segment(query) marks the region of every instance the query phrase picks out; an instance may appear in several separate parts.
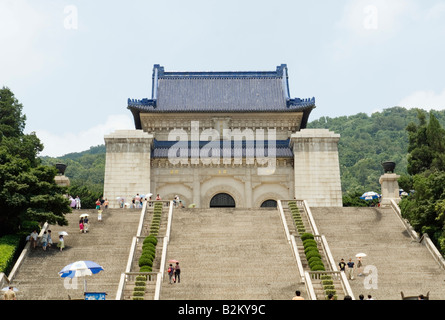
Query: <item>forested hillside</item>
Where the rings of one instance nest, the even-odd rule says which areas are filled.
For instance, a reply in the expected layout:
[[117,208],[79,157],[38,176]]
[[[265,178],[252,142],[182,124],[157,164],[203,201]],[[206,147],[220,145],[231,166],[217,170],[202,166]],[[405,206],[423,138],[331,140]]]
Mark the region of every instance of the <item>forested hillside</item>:
[[[361,113],[351,116],[345,116],[333,118],[323,117],[308,124],[308,128],[325,128],[340,134],[339,153],[342,187],[344,193],[355,194],[371,191],[381,192],[379,177],[383,174],[382,161],[396,161],[396,174],[407,175],[408,134],[406,129],[409,123],[418,123],[417,114],[417,109],[407,109],[399,107],[385,109],[381,112],[376,112],[369,116],[365,113]],[[445,111],[432,111],[434,115],[443,127],[445,123]]]

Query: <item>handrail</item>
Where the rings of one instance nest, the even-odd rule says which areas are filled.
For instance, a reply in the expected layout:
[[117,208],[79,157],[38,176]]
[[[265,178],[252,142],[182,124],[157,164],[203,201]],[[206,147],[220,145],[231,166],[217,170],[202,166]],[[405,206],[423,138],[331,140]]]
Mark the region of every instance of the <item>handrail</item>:
[[295,236],[290,234],[289,229],[287,225],[286,219],[284,214],[284,210],[282,205],[281,200],[277,200],[277,205],[285,232],[287,240],[291,247],[292,252],[296,260],[297,266],[299,272],[301,284],[305,282],[304,274],[304,270],[299,253],[295,238]]
[[296,242],[295,237],[294,235],[291,235],[292,250],[296,259],[298,270],[299,270],[300,278],[301,283],[305,283],[304,270],[301,260]]
[[[30,245],[31,247],[30,241],[28,241],[25,246],[16,262],[13,267],[7,278],[10,284],[12,282],[18,270],[25,258],[28,254],[30,250]],[[49,225],[46,221],[45,223],[40,231],[40,232],[37,239],[37,243],[39,243],[40,239],[42,238],[43,234],[48,228]]]
[[390,201],[390,205],[393,210],[399,218],[403,224],[413,240],[425,245],[435,261],[438,263],[441,268],[445,269],[445,259],[439,251],[431,240],[428,234],[425,233],[420,237],[407,220],[402,217],[400,208],[396,202],[392,198]]
[[314,232],[314,236],[317,235],[319,235],[318,228],[317,228],[313,217],[309,206],[306,200],[303,200],[303,207],[307,215],[313,231]]
[[290,234],[289,229],[287,225],[286,220],[284,213],[283,207],[281,201],[282,200],[278,200],[277,202],[278,208],[280,215],[281,219],[285,232],[287,240],[288,241],[290,241]]
[[[338,270],[327,241],[324,235],[321,235],[321,243],[327,257],[327,259],[331,266],[331,269],[335,272],[339,271]],[[350,296],[354,301],[356,299],[355,298],[352,290],[344,272],[340,272],[341,282],[342,287],[345,294]]]
[[173,201],[170,201],[169,205],[169,209],[167,223],[166,236],[164,237],[162,253],[161,259],[160,268],[156,282],[156,287],[155,291],[154,300],[160,300],[161,285],[163,281],[164,277],[164,273],[166,261],[168,246],[170,240],[171,228],[173,213]]
[[416,231],[415,231],[407,220],[402,217],[400,208],[396,202],[392,199],[390,200],[390,205],[393,210],[399,218],[402,223],[408,232],[412,239],[417,241],[420,242],[420,240],[419,236]]
[[425,244],[425,245],[435,261],[438,263],[441,268],[445,269],[445,260],[444,258],[436,247],[431,240],[428,234],[424,233],[421,238],[419,242]]
[[[282,200],[287,202],[292,201],[296,201],[298,205],[303,207],[303,209],[306,214],[315,239],[321,244],[321,248],[331,269],[334,270],[330,273],[338,273],[340,276],[340,280],[343,290],[345,294],[350,296],[353,300],[355,299],[351,288],[349,282],[344,274],[338,271],[335,261],[333,257],[327,241],[324,235],[319,235],[318,229],[309,206],[306,200],[297,200]],[[306,272],[304,273],[305,275],[304,279],[306,283],[306,288],[312,287],[312,281],[307,276],[320,272],[314,272],[310,271],[310,273]],[[282,209],[281,201],[279,201],[281,208]],[[311,284],[307,284],[308,280]],[[330,271],[324,271],[325,273]]]
[[312,300],[317,300],[316,293],[315,295],[315,290],[314,290],[312,282],[311,277],[307,271],[305,271],[305,280],[306,278],[305,286],[308,293],[309,299]]

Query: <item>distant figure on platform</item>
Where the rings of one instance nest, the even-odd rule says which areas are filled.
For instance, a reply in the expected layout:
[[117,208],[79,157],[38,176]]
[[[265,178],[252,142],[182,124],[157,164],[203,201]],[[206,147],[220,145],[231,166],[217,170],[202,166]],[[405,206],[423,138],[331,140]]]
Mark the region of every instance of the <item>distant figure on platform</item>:
[[80,196],[76,196],[75,200],[76,202],[76,209],[81,209],[81,201],[79,197]]

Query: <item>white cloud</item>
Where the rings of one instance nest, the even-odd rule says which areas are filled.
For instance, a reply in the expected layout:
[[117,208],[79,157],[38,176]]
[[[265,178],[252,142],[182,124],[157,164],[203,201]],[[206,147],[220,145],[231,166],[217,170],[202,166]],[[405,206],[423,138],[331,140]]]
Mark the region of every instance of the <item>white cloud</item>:
[[44,151],[39,155],[44,156],[58,157],[73,152],[81,152],[89,149],[90,147],[104,144],[104,135],[108,134],[116,130],[121,130],[134,129],[134,120],[127,115],[120,114],[122,115],[111,115],[107,117],[105,123],[99,124],[87,130],[74,133],[66,133],[62,135],[55,134],[43,129],[44,130],[36,130],[36,134],[43,144],[44,146]]
[[401,100],[398,104],[398,106],[409,108],[420,108],[426,110],[430,110],[432,109],[437,110],[441,110],[445,109],[445,88],[441,93],[437,93],[432,90],[422,90],[416,91]]

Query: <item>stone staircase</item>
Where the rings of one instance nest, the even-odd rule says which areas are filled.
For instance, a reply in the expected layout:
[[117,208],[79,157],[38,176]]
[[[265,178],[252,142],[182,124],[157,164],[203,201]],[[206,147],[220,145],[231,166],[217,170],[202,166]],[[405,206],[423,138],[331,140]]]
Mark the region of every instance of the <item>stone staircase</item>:
[[[310,271],[310,269],[304,250],[303,242],[300,237],[301,235],[298,231],[293,218],[289,209],[286,202],[283,205],[283,210],[289,230],[289,232],[295,236],[295,241],[298,248],[299,254],[304,271]],[[318,300],[326,300],[326,294],[323,288],[321,279],[312,279],[312,284],[316,295]],[[340,300],[344,298],[344,292],[340,280],[333,276],[333,283],[337,298]],[[303,224],[306,232],[313,233],[311,229],[309,219],[302,208],[298,207]],[[320,248],[319,248],[323,263],[326,268],[326,271],[333,271],[330,267],[330,265]]]
[[[107,300],[115,299],[116,294],[121,274],[125,269],[127,262],[132,239],[136,235],[141,209],[106,209],[102,216],[102,222],[97,222],[97,210],[75,210],[66,216],[69,222],[68,226],[63,227],[54,225],[49,228],[52,232],[53,246],[44,251],[41,246],[31,251],[22,264],[12,284],[19,289],[18,300],[65,300],[69,298],[76,299],[84,299],[83,291],[84,283],[81,278],[77,283],[77,290],[74,282],[67,282],[58,276],[58,272],[67,265],[78,260],[91,260],[103,266],[104,271],[94,275],[86,277],[88,292],[107,292]],[[89,232],[81,234],[78,226],[79,216],[83,213],[88,213],[90,223]],[[56,246],[58,239],[58,231],[67,231],[69,235],[65,237],[65,248],[61,253]]]
[[445,296],[445,272],[432,257],[427,248],[423,245],[412,240],[400,220],[391,209],[375,208],[314,208],[310,208],[320,233],[325,235],[333,256],[337,264],[342,257],[347,261],[351,258],[356,262],[355,255],[360,252],[368,254],[363,260],[364,266],[372,266],[372,274],[367,274],[360,276],[355,275],[355,280],[349,282],[357,300],[362,293],[366,297],[369,293],[375,298],[381,300],[401,300],[401,291],[406,296],[416,296],[429,293],[430,299],[442,300]]
[[297,266],[289,245],[286,239],[278,211],[274,209],[239,209],[220,208],[216,209],[175,209],[173,215],[171,239],[168,247],[167,260],[175,259],[180,261],[181,269],[181,283],[169,284],[167,275],[164,279],[161,292],[161,300],[185,299],[190,300],[271,300],[275,299],[288,300],[294,296],[296,290],[300,290],[306,299],[304,284],[299,283]]

